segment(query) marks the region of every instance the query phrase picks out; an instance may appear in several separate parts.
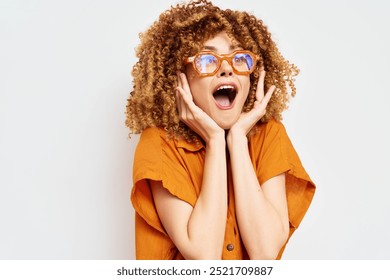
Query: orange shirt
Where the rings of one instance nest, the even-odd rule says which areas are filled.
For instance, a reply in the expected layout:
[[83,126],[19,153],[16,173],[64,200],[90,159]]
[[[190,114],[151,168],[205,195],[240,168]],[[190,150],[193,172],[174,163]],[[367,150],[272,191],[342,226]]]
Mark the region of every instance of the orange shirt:
[[[163,185],[171,194],[188,203],[194,207],[201,190],[202,179],[205,156],[205,147],[201,144],[191,144],[183,140],[169,138],[164,130],[153,127],[143,131],[135,152],[133,172],[133,178],[134,184],[131,195],[131,200],[136,213],[135,222],[136,259],[184,259],[167,234],[159,219],[154,203],[148,179],[161,181]],[[309,207],[315,191],[315,186],[304,169],[282,123],[272,120],[267,123],[261,124],[258,132],[249,138],[249,153],[260,184],[281,173],[286,173],[286,189],[290,227],[290,237],[298,227]],[[222,259],[248,259],[248,255],[241,239],[235,214],[232,173],[228,166],[228,210]],[[278,256],[279,260],[284,250],[284,246]]]

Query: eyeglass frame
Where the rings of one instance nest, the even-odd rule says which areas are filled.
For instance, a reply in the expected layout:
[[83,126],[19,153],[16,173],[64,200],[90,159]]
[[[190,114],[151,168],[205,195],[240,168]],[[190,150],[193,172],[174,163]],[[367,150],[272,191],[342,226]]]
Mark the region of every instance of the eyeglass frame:
[[[255,54],[248,50],[237,50],[230,54],[219,54],[213,51],[202,51],[193,56],[189,57],[184,60],[184,65],[192,64],[194,69],[199,75],[203,77],[207,76],[211,76],[217,73],[220,68],[221,68],[223,60],[226,60],[232,68],[234,73],[238,75],[246,75],[250,74],[255,70],[257,62],[258,62],[259,58],[259,56]],[[195,64],[195,60],[199,55],[203,55],[204,54],[210,54],[216,57],[218,62],[218,64],[216,68],[213,72],[209,73],[203,73],[199,71]],[[235,55],[241,53],[250,54],[253,58],[253,65],[251,69],[247,71],[238,71],[233,65],[232,61]]]

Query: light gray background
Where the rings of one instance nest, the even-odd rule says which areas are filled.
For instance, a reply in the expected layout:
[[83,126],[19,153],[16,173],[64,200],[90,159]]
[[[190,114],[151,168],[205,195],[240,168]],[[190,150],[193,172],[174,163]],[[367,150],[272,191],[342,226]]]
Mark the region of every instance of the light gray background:
[[[134,259],[133,211],[128,197],[132,184],[132,165],[133,153],[138,137],[128,138],[128,130],[124,125],[126,100],[131,89],[130,67],[135,63],[134,49],[138,43],[138,33],[143,31],[166,9],[176,1],[84,0],[53,1],[47,0],[0,0],[0,259]],[[362,1],[283,1],[215,0],[220,7],[249,10],[265,21],[285,57],[299,66],[302,72],[297,79],[298,94],[284,115],[284,123],[305,167],[317,185],[317,192],[311,208],[286,249],[284,259],[390,259],[389,196],[389,123],[390,117],[388,80],[390,76],[389,1]]]

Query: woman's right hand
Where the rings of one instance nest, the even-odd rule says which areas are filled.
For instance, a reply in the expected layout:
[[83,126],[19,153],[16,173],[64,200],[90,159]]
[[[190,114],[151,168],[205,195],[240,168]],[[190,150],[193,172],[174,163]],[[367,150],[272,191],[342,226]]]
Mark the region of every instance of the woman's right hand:
[[176,97],[180,120],[181,120],[194,131],[208,144],[212,140],[218,137],[224,137],[224,130],[218,126],[216,122],[200,108],[193,102],[193,98],[191,92],[185,73],[178,73],[178,85],[176,93]]

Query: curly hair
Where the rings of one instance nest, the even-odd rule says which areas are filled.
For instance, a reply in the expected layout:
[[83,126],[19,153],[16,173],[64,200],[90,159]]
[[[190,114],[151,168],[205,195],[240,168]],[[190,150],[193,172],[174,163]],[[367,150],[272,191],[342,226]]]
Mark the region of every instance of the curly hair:
[[264,67],[266,74],[264,83],[266,92],[271,85],[275,85],[276,89],[267,107],[266,113],[259,122],[266,122],[272,118],[282,120],[282,112],[286,109],[290,96],[295,96],[296,90],[294,83],[294,78],[299,72],[298,68],[283,58],[263,21],[246,12],[227,9],[223,10],[206,0],[199,0],[184,4],[177,4],[161,14],[158,20],[154,22],[148,30],[140,35],[141,42],[136,51],[138,60],[132,69],[133,83],[133,88],[127,101],[126,112],[126,126],[130,128],[130,133],[139,133],[148,127],[160,127],[173,136],[183,138],[190,142],[199,140],[197,135],[180,120],[176,106],[175,92],[177,85],[177,71],[184,72],[185,68],[183,61],[187,57],[192,56],[202,49],[204,42],[223,31],[240,43],[243,48],[251,51],[260,57],[255,70],[250,76],[250,90],[243,108],[244,113],[251,110],[256,99],[255,95],[258,81],[260,68]]

